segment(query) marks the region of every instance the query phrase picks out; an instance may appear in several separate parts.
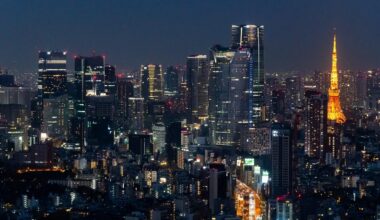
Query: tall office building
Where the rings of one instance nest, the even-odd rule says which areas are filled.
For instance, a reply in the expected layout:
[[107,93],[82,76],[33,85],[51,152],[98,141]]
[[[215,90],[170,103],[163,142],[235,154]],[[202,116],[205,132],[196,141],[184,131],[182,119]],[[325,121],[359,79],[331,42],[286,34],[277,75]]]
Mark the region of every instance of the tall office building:
[[258,32],[262,31],[263,27],[263,26],[258,27],[255,25],[248,24],[246,25],[232,25],[231,30],[231,35],[232,39],[231,46],[232,49],[237,49],[242,47],[247,48],[252,48],[256,46],[257,42],[257,36],[258,38],[257,32]]
[[128,100],[129,98],[134,96],[134,86],[131,80],[122,75],[118,75],[117,77],[116,88],[116,101],[117,105],[116,107],[117,127],[120,128],[127,128],[128,123],[128,119],[129,105]]
[[324,150],[327,145],[327,96],[320,92],[314,91],[306,91],[305,96],[306,99],[305,108],[305,152],[308,156],[323,159],[324,157]]
[[286,78],[285,82],[286,86],[286,92],[285,96],[286,102],[286,110],[290,111],[290,112],[287,113],[291,113],[292,110],[293,111],[298,107],[300,107],[303,99],[303,89],[302,80],[300,76],[291,76],[293,77]]
[[209,76],[209,70],[208,59],[206,55],[193,55],[187,57],[187,73],[186,71],[187,79],[187,86],[190,91],[189,101],[191,112],[191,118],[189,118],[191,122],[199,121],[208,117],[208,98]]
[[96,96],[90,96],[86,98],[86,127],[85,125],[86,133],[86,140],[89,146],[94,146],[107,147],[113,145],[113,122],[115,112],[114,103],[114,97],[111,95],[100,95]]
[[153,146],[153,152],[156,153],[159,151],[162,154],[164,152],[166,143],[165,141],[166,137],[166,128],[164,124],[162,123],[155,123],[152,128]]
[[164,95],[168,97],[170,97],[175,96],[179,94],[179,72],[180,72],[179,68],[178,68],[174,66],[168,66],[164,74]]
[[87,105],[86,101],[88,96],[96,96],[100,95],[105,92],[104,86],[105,76],[105,60],[104,56],[93,56],[89,57],[79,56],[74,58],[74,71],[75,69],[74,78],[74,92],[72,92],[69,102],[73,104],[74,111],[71,116],[70,121],[70,138],[75,144],[80,146],[82,153],[85,149],[87,132],[87,125],[86,127],[87,117],[86,111],[87,109]]
[[248,84],[249,82],[248,72],[252,70],[250,65],[250,61],[252,61],[251,53],[246,49],[242,49],[235,52],[230,64],[229,86],[228,109],[228,117],[229,129],[232,133],[232,143],[238,143],[240,138],[241,132],[248,130],[249,124],[253,124],[253,118],[252,111],[253,113],[252,98],[253,98],[252,93]]
[[274,123],[271,128],[271,141],[272,163],[272,172],[271,193],[273,196],[277,196],[287,194],[291,191],[292,185],[292,138],[290,125],[283,123]]
[[210,131],[211,143],[219,145],[231,145],[232,143],[233,132],[230,129],[229,116],[228,112],[230,103],[229,99],[230,81],[230,64],[235,53],[227,48],[217,46],[212,48],[211,47],[210,64],[209,87],[209,111]]
[[248,129],[256,128],[267,119],[264,95],[264,56],[263,37],[264,31],[263,26],[247,25],[232,25],[232,41],[231,48],[224,48],[218,45],[211,48],[210,63],[209,90],[209,114],[211,135],[211,139],[214,144],[229,145],[241,143],[242,133],[247,134]]
[[263,42],[264,32],[264,26],[248,25],[232,25],[231,32],[232,37],[231,48],[240,50],[245,49],[249,50],[250,55],[250,59],[249,59],[246,77],[247,77],[247,82],[245,91],[248,97],[247,101],[248,107],[248,123],[251,128],[264,121],[266,117],[264,91],[265,76],[264,69],[264,46]]
[[45,98],[43,101],[43,117],[42,132],[46,133],[49,137],[56,138],[61,140],[65,140],[68,136],[68,121],[69,123],[68,114],[68,99],[67,95],[63,95],[55,98]]
[[102,56],[93,56],[89,57],[79,56],[75,58],[74,62],[75,68],[75,82],[78,90],[77,99],[80,99],[88,95],[98,95],[104,91],[105,73],[105,58]]
[[135,97],[131,97],[129,98],[128,99],[128,112],[129,130],[132,131],[141,131],[144,127],[144,98]]
[[113,66],[109,64],[107,64],[106,66],[105,64],[105,69],[104,86],[105,92],[108,94],[115,94],[116,92],[116,70],[115,66]]
[[140,71],[141,93],[142,98],[143,98],[147,101],[156,101],[160,100],[163,96],[163,74],[162,65],[150,64],[148,65],[141,65]]
[[[55,100],[64,101],[64,99],[58,97],[65,95],[67,92],[67,85],[66,52],[56,51],[40,51],[38,57],[38,91],[36,99],[32,103],[33,120],[32,125],[35,128],[42,129],[46,131],[48,127],[53,127],[57,128],[55,118],[50,118],[51,108],[48,107],[52,105],[48,99]],[[64,129],[62,126],[61,128],[56,131]],[[45,100],[48,104],[44,105]],[[58,116],[55,113],[53,117]],[[64,105],[67,103],[61,103]]]
[[67,84],[66,52],[56,51],[39,51],[38,70],[38,88],[40,95],[40,97],[45,98],[53,98],[62,95],[66,94],[67,87],[66,82]]
[[372,70],[368,72],[366,82],[366,94],[365,94],[368,98],[368,108],[372,110],[379,111],[380,109],[380,71],[378,70]]

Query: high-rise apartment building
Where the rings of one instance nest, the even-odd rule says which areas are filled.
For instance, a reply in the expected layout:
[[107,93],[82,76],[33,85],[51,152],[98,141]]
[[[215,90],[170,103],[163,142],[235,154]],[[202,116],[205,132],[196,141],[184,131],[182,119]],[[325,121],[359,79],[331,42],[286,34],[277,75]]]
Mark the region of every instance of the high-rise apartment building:
[[305,152],[308,156],[323,159],[324,157],[324,150],[327,145],[327,96],[320,92],[314,91],[306,91],[305,96]]

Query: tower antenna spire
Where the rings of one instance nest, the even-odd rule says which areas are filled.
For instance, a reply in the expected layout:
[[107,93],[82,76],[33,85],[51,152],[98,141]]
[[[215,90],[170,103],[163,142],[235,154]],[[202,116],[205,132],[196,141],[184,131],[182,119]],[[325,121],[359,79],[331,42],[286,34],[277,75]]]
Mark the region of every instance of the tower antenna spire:
[[336,36],[335,27],[334,29],[333,49],[332,54],[332,66],[330,80],[330,86],[328,92],[329,97],[328,102],[328,120],[338,122],[336,123],[341,124],[345,122],[346,118],[341,107],[340,100],[340,93],[338,79],[339,79],[338,75],[337,60]]

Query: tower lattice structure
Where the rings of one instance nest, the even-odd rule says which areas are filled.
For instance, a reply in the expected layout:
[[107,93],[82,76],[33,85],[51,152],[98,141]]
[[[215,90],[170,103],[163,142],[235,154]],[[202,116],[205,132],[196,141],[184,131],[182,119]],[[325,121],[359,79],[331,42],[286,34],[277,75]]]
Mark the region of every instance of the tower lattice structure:
[[346,118],[341,107],[340,98],[340,93],[338,79],[337,59],[336,39],[336,35],[334,34],[333,48],[332,59],[332,69],[330,79],[330,86],[328,90],[328,112],[327,116],[329,121],[333,121],[339,124],[343,124],[346,120]]

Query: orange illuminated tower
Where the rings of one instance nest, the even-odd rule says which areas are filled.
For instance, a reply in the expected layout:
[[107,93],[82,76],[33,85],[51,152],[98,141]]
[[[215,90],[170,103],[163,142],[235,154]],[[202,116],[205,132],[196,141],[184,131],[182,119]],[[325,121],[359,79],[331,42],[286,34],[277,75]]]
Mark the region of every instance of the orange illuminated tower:
[[328,112],[327,117],[329,121],[338,123],[339,124],[343,124],[346,120],[346,118],[342,110],[340,102],[340,93],[338,79],[337,59],[336,40],[336,36],[334,32],[333,50],[332,57],[332,68],[330,82],[330,86],[328,92]]

